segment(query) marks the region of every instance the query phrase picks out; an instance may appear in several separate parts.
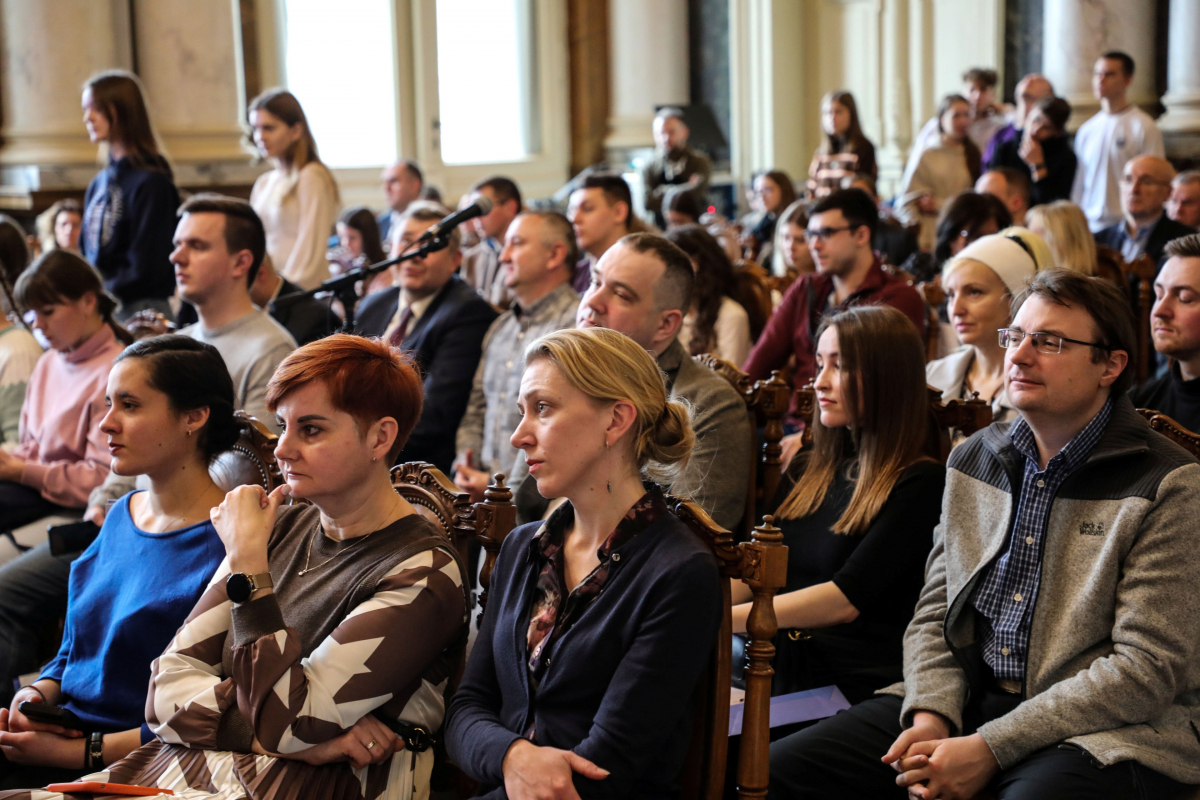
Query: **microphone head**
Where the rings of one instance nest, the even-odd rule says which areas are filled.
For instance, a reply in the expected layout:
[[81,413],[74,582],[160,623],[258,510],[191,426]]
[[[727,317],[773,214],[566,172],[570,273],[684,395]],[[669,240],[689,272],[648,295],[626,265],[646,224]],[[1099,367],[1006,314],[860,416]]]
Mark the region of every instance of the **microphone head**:
[[474,205],[480,209],[480,215],[486,215],[492,210],[493,204],[491,200],[486,196],[480,193],[474,197],[473,205]]

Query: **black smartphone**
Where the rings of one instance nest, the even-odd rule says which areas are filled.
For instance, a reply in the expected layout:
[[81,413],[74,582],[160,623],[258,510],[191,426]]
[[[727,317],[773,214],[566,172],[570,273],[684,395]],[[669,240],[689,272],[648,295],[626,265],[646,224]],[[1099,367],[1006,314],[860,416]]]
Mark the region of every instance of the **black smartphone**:
[[82,731],[86,729],[85,723],[76,715],[68,709],[30,701],[23,701],[18,706],[18,710],[32,721],[44,724],[57,725],[66,728]]
[[80,552],[88,547],[97,538],[101,528],[88,520],[51,526],[48,529],[48,538],[51,554],[55,556]]

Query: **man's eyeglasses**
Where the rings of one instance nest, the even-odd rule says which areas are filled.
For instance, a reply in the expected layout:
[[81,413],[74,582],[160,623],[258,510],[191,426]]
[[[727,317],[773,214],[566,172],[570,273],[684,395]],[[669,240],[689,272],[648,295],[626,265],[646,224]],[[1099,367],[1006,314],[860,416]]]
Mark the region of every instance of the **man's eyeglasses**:
[[804,238],[806,242],[810,243],[818,239],[822,242],[828,242],[830,238],[840,232],[852,230],[859,226],[850,225],[840,227],[823,227],[816,229],[806,229],[804,232]]
[[1129,186],[1143,186],[1153,188],[1167,188],[1171,186],[1170,181],[1163,181],[1144,175],[1136,178],[1136,179],[1129,176],[1123,176],[1118,180],[1122,185]]
[[1028,333],[1015,329],[1003,328],[998,330],[1000,347],[1008,349],[1016,349],[1026,337],[1030,338],[1035,351],[1044,354],[1060,354],[1064,342],[1094,347],[1111,352],[1113,349],[1101,343],[1083,341],[1043,332],[1036,332]]

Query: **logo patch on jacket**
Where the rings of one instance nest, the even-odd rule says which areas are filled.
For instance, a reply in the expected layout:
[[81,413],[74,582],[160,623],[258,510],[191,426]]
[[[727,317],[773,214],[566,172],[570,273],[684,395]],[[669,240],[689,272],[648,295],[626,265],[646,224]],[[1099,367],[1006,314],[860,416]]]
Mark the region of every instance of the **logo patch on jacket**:
[[1105,529],[1102,524],[1093,522],[1081,522],[1079,528],[1080,535],[1089,536],[1103,536],[1105,533]]

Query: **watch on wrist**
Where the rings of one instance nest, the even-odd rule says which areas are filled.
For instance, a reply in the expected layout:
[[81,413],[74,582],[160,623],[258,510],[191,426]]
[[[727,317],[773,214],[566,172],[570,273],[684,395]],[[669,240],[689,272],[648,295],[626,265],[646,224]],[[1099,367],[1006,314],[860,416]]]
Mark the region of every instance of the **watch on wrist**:
[[90,734],[87,752],[87,764],[84,768],[91,769],[102,769],[104,765],[103,762],[103,734],[99,731],[95,731]]
[[239,604],[248,601],[256,590],[273,587],[273,581],[269,572],[252,575],[248,575],[244,573],[233,573],[227,579],[225,584],[228,598],[232,601]]

